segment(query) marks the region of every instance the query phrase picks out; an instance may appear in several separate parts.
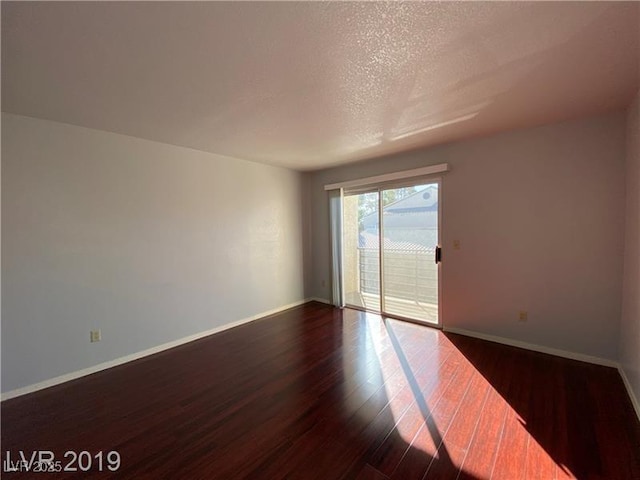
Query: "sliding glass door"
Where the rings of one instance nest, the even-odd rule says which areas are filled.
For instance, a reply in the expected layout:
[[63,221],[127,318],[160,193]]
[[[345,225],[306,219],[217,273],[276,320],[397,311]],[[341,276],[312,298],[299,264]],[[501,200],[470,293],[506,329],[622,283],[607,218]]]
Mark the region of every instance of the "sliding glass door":
[[346,305],[382,313],[391,316],[415,320],[439,326],[439,266],[437,262],[439,253],[439,182],[390,188],[382,188],[362,193],[346,193],[344,198],[343,223],[343,280]]
[[382,258],[383,312],[393,316],[403,317],[435,324],[439,324],[438,311],[438,266],[435,260],[436,249],[438,244],[438,203],[439,185],[434,183],[408,187],[382,190]]

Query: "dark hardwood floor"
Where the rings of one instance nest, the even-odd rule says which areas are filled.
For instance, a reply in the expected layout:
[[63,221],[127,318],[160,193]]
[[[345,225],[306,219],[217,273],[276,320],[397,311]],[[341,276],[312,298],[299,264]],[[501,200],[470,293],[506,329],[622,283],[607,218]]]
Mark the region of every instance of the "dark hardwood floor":
[[348,309],[343,311],[317,303],[309,304],[94,375],[2,403],[2,456],[50,449],[61,460],[66,451],[119,452],[122,466],[115,472],[99,471],[95,457],[89,472],[38,473],[5,473],[2,478],[263,479],[291,478],[312,479],[567,479],[640,479],[640,427],[619,375],[615,370],[468,338]]

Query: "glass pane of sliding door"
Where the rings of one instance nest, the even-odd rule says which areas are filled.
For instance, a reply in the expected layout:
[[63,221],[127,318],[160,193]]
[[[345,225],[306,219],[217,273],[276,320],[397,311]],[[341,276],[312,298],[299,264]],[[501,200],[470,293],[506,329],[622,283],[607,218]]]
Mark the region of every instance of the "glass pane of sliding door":
[[379,235],[379,194],[377,190],[369,193],[348,194],[344,196],[343,211],[343,280],[345,296],[345,303],[350,306],[380,312],[380,264]]
[[438,325],[438,266],[435,262],[435,250],[438,244],[438,217],[439,183],[430,183],[421,185],[381,190],[382,208],[382,224],[381,231],[383,239],[382,246],[382,311],[392,316],[404,317]]

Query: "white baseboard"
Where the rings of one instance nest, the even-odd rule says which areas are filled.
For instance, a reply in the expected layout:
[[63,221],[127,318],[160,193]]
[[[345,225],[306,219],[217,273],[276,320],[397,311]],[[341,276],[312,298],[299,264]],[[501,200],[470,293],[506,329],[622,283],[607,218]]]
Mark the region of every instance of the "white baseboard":
[[63,383],[123,364],[169,349],[229,329],[299,306],[315,299],[306,299],[289,304],[242,319],[166,343],[141,351],[80,370],[72,372],[6,392],[1,394],[0,399],[2,401],[17,397]]
[[619,365],[618,369],[621,377],[626,388],[628,394],[631,400],[631,402],[638,417],[640,420],[640,403],[633,390],[629,380],[624,369],[622,365]]
[[307,300],[309,301],[314,301],[330,305],[332,305],[332,303],[328,300],[323,298],[317,297],[312,297]]
[[609,367],[618,368],[620,364],[613,360],[552,348],[497,336],[477,332],[468,330],[450,327],[444,327],[443,331],[476,338],[493,342],[525,349],[566,358]]

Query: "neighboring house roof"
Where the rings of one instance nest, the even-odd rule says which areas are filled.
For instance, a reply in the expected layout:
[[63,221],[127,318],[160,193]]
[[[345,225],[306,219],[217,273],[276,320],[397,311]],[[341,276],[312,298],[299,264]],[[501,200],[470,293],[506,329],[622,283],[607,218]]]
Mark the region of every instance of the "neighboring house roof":
[[[383,208],[385,228],[436,228],[438,221],[438,201],[437,186],[433,185],[402,199],[396,201],[384,207]],[[362,224],[365,229],[370,229],[378,224],[378,213],[373,213],[362,218]]]
[[436,185],[431,185],[424,189],[416,192],[404,198],[398,200],[384,207],[383,210],[388,212],[409,211],[432,211],[437,210],[437,193],[438,189]]

